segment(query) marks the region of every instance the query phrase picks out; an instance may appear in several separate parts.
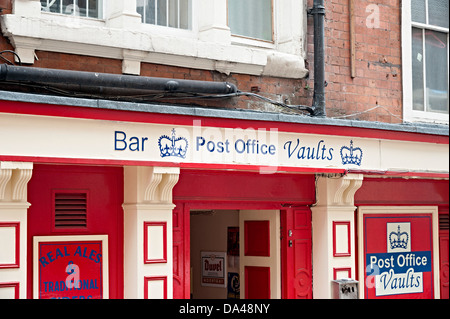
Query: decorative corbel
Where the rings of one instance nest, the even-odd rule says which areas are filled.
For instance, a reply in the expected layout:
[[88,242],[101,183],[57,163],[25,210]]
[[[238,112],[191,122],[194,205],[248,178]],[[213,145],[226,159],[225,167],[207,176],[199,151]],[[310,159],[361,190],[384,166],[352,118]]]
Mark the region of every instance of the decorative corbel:
[[148,181],[148,183],[145,189],[144,194],[143,201],[146,202],[153,202],[157,200],[157,189],[162,179],[163,175],[162,173],[158,173],[153,170],[150,175]]
[[160,202],[165,203],[172,203],[172,191],[174,186],[175,186],[179,179],[179,173],[167,173],[169,174],[164,174],[160,187]]
[[340,183],[337,188],[334,198],[334,204],[337,205],[354,206],[354,196],[356,192],[362,185],[363,179],[363,175],[351,174],[341,178],[339,181]]
[[7,200],[7,188],[9,184],[11,193],[9,196],[11,201],[23,202],[27,202],[27,185],[32,176],[33,164],[31,163],[7,162],[0,162],[0,201],[4,201]]
[[178,181],[180,172],[179,168],[174,168],[152,167],[148,174],[149,174],[145,182],[143,198],[143,202],[158,203],[162,203],[166,204],[172,202],[172,192],[173,188]]
[[12,180],[12,199],[13,201],[17,201],[26,202],[27,200],[27,185],[32,175],[32,169],[18,169],[13,171],[11,182]]
[[5,200],[6,198],[6,186],[10,180],[12,175],[12,169],[4,169],[0,168],[0,201]]

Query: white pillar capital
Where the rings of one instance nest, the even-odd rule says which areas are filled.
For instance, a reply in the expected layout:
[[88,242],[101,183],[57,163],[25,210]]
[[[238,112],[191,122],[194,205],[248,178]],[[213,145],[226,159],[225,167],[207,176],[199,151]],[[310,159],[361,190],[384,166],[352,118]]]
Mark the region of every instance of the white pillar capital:
[[0,201],[27,202],[27,186],[28,182],[31,178],[32,174],[33,164],[31,163],[13,162],[0,162]]
[[349,174],[342,177],[334,176],[326,177],[328,176],[320,176],[317,181],[317,186],[320,191],[317,195],[317,206],[325,206],[330,207],[334,206],[339,207],[354,207],[354,196],[357,190],[361,187],[363,180],[363,174]]

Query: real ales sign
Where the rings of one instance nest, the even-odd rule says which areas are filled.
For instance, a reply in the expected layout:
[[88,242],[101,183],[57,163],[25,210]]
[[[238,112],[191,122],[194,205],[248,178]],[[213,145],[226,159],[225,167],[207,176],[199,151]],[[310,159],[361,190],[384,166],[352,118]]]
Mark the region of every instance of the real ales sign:
[[[34,293],[34,297],[38,299],[100,299],[107,298],[107,288],[106,290],[108,276],[107,261],[107,242],[105,236],[76,236],[68,237],[61,236],[57,237],[34,237],[35,250],[34,269],[34,280],[35,284]],[[103,237],[97,239],[92,237]]]

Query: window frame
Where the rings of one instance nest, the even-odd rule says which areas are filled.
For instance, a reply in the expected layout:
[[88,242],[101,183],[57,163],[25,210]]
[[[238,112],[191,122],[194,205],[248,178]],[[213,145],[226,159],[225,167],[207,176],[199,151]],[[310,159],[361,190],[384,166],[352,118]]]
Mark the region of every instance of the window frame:
[[[424,111],[414,110],[413,107],[413,93],[412,60],[412,28],[415,27],[423,30],[423,29],[447,33],[447,44],[449,43],[449,29],[437,26],[415,22],[412,21],[411,10],[411,1],[402,1],[402,52],[403,86],[403,117],[405,122],[431,122],[445,124],[449,124],[449,114],[427,111],[426,109],[426,105],[424,105]],[[449,50],[447,45],[447,74],[449,74]],[[449,81],[447,90],[449,91]]]

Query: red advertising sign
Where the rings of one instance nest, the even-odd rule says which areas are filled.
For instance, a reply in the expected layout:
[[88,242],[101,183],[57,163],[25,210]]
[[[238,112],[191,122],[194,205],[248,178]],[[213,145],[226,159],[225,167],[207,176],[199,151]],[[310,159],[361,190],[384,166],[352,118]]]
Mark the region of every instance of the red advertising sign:
[[41,240],[36,243],[37,254],[35,262],[35,271],[37,271],[37,285],[38,293],[36,297],[40,299],[104,299],[104,279],[105,275],[104,270],[105,249],[103,240],[80,240],[60,241],[49,241]]
[[368,214],[363,216],[364,238],[363,242],[364,248],[364,278],[365,282],[364,289],[365,298],[373,299],[382,298],[390,299],[421,298],[429,299],[434,298],[433,249],[433,231],[432,214]]

